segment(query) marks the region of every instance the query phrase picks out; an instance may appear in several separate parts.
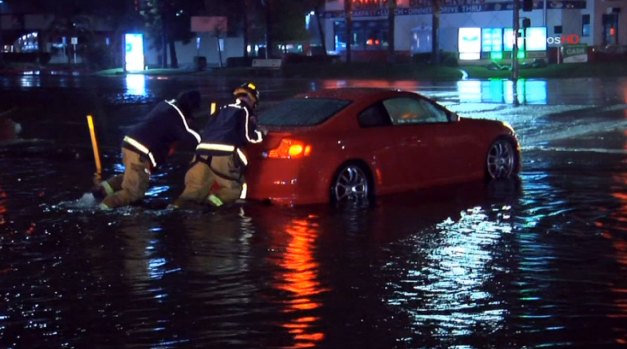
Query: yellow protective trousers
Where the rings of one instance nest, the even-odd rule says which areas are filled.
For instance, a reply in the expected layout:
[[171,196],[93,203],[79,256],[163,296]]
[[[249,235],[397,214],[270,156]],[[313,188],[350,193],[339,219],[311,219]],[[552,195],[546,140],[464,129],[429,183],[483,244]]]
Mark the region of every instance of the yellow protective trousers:
[[198,204],[205,204],[213,206],[220,206],[223,204],[233,203],[239,198],[242,191],[242,169],[237,162],[233,155],[217,156],[212,156],[210,160],[208,156],[202,155],[199,159],[197,154],[185,176],[185,188],[181,195],[175,200],[174,205],[180,207],[190,202]]
[[136,152],[122,147],[122,159],[125,167],[125,171],[123,175],[117,175],[110,178],[101,184],[105,189],[108,195],[103,199],[102,203],[108,207],[113,208],[127,205],[137,201],[143,199],[149,186],[149,180],[151,165],[149,160]]

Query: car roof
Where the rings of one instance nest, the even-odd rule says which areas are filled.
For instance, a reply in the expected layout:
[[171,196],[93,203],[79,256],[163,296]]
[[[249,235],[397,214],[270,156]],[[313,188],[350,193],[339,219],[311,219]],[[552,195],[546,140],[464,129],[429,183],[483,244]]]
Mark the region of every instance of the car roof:
[[329,98],[349,100],[353,101],[365,98],[369,100],[374,99],[402,94],[412,94],[417,95],[417,93],[388,88],[364,87],[346,87],[344,88],[328,88],[299,94],[297,97],[304,98]]

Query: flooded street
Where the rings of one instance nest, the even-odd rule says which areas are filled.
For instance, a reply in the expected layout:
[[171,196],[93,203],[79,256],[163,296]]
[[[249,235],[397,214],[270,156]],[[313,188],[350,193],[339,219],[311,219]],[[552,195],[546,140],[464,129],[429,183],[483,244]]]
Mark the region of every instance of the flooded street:
[[[269,105],[298,92],[328,87],[357,86],[387,86],[422,92],[464,116],[493,118],[509,122],[520,135],[523,161],[519,180],[443,187],[380,198],[374,207],[335,208],[326,205],[288,208],[249,202],[219,211],[168,210],[134,206],[105,213],[82,204],[81,197],[90,187],[95,169],[85,117],[93,114],[103,152],[104,177],[121,170],[119,147],[122,136],[158,100],[175,96],[182,89],[199,88],[205,102],[225,103],[241,80],[204,76],[107,77],[37,76],[0,76],[0,111],[16,108],[9,117],[21,124],[23,141],[0,144],[0,348],[188,348],[613,348],[627,345],[627,79],[603,80],[587,79],[518,81],[516,96],[511,82],[502,80],[445,82],[257,79],[263,104]],[[178,154],[152,180],[147,200],[171,199],[180,193],[189,154]]]

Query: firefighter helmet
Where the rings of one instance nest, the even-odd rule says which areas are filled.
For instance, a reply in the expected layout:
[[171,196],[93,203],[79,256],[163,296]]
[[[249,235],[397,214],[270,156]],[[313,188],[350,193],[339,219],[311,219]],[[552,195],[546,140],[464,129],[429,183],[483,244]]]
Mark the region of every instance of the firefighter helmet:
[[253,102],[255,106],[259,101],[259,92],[255,84],[251,82],[247,82],[238,87],[234,89],[233,94],[235,96],[245,95],[248,96]]

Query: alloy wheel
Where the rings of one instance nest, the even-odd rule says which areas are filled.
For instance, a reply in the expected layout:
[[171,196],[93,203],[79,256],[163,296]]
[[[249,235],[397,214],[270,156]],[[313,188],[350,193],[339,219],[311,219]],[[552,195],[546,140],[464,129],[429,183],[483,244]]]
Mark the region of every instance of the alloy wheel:
[[350,165],[345,167],[340,171],[335,180],[331,189],[332,193],[332,199],[337,202],[349,202],[366,201],[369,197],[369,182],[366,174],[361,167],[354,165]]
[[509,178],[512,174],[516,166],[516,157],[514,149],[511,143],[508,140],[502,139],[494,142],[490,148],[487,157],[487,169],[489,177],[493,179],[504,178]]

